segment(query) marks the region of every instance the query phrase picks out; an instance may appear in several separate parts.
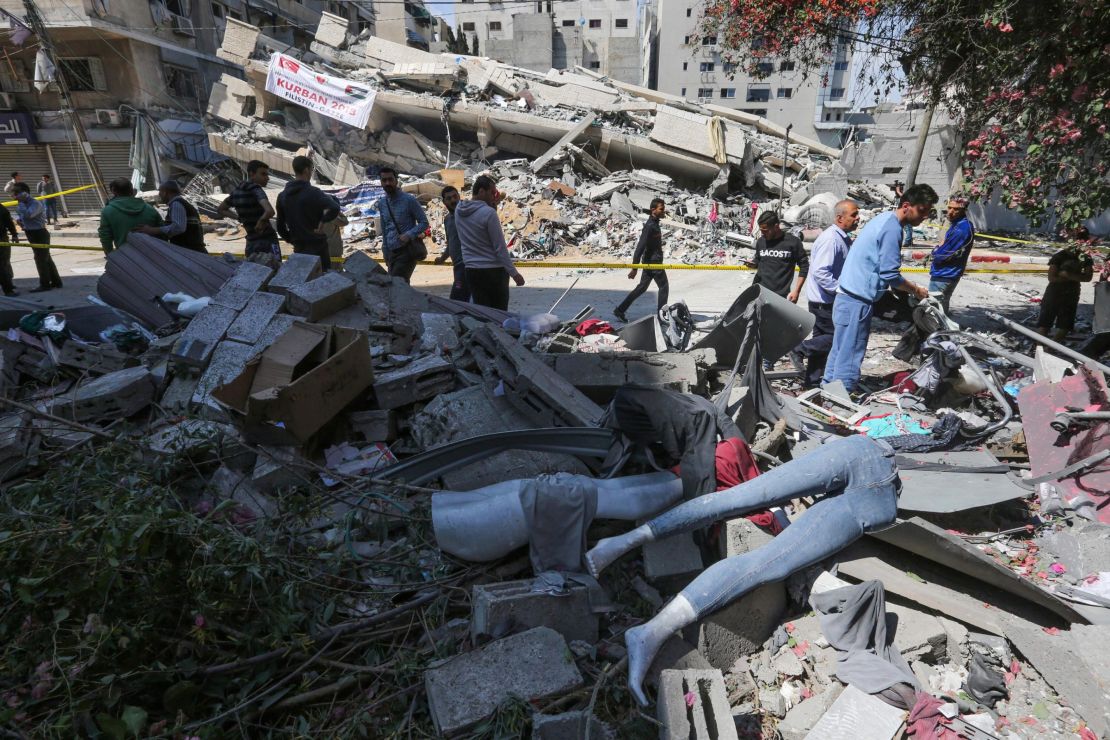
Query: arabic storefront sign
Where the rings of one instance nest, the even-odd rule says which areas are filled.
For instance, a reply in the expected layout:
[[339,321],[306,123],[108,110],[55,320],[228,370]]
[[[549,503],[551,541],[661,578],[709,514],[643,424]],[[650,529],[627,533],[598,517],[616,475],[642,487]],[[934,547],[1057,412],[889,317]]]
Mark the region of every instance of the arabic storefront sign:
[[19,112],[0,112],[0,144],[23,145],[36,143],[33,120],[30,114]]
[[318,73],[294,58],[275,52],[270,61],[266,85],[266,90],[299,105],[357,128],[365,128],[377,93],[365,85],[347,80]]

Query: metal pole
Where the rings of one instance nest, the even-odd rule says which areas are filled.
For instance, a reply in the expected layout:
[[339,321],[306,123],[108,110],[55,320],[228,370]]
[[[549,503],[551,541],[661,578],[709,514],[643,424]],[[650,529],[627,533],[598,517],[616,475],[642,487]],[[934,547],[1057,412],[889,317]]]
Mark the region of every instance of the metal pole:
[[926,141],[935,111],[935,103],[930,101],[925,110],[920,126],[913,156],[910,163],[906,176],[906,187],[907,189],[915,185]]
[[1096,361],[1084,355],[1004,317],[996,313],[988,312],[989,317],[1039,343],[1081,364],[1085,364],[1097,369],[1110,376],[1110,367]]
[[783,212],[786,170],[788,155],[789,135],[793,125],[791,122],[786,128],[784,140],[784,145],[783,162],[781,170],[780,195],[780,200],[778,210],[778,215],[781,216]]

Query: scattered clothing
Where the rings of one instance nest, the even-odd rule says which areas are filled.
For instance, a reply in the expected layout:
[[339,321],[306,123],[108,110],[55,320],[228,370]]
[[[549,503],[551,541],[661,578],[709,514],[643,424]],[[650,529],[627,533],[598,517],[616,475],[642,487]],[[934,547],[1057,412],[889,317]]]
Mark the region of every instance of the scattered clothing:
[[916,700],[908,716],[906,734],[914,736],[920,739],[941,740],[959,740],[963,736],[947,727],[948,720],[941,713],[939,709],[947,703],[925,692],[919,692],[916,696]]
[[928,434],[928,429],[907,414],[890,413],[875,417],[867,417],[861,420],[859,425],[863,428],[866,435],[873,438],[886,438],[911,434]]
[[581,322],[575,328],[575,333],[583,337],[593,334],[609,334],[614,333],[612,327],[609,323],[599,319],[591,318]]
[[[756,477],[760,474],[755,458],[746,442],[740,438],[732,437],[718,443],[715,455],[715,469],[718,491],[725,490]],[[746,518],[772,534],[777,536],[783,529],[781,524],[770,510],[747,513]]]
[[753,282],[783,297],[790,293],[797,268],[799,277],[806,278],[809,270],[809,257],[797,236],[784,232],[780,238],[769,242],[762,236],[755,243],[755,254],[753,260],[756,270]]
[[988,657],[973,648],[966,683],[967,693],[979,703],[993,709],[999,700],[1008,697],[1008,691],[1005,681],[1005,668],[992,656]]
[[883,441],[897,451],[911,453],[937,451],[955,449],[963,444],[954,444],[964,423],[956,413],[948,413],[941,416],[932,426],[927,434],[911,434],[886,437]]
[[587,532],[597,511],[597,487],[583,483],[582,477],[563,473],[544,475],[525,481],[522,485],[520,499],[529,535],[531,564],[536,574],[551,570],[572,573],[586,573],[583,555],[587,550]]

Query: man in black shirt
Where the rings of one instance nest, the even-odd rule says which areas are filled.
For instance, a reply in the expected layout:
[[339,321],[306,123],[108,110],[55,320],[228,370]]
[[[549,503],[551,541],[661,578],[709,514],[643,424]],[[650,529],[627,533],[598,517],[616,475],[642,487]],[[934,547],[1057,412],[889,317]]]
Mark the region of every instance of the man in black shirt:
[[[661,198],[654,198],[650,205],[650,215],[643,228],[633,258],[633,264],[661,264],[663,260],[661,229],[659,223],[665,212],[665,203]],[[644,270],[639,283],[624,299],[612,313],[622,322],[628,322],[626,312],[633,302],[646,292],[651,282],[655,282],[658,288],[657,301],[657,308],[662,309],[667,303],[669,292],[669,283],[665,270]],[[634,267],[628,274],[628,279],[635,279],[637,271]]]
[[221,204],[218,211],[220,216],[227,218],[237,218],[246,230],[246,254],[248,258],[255,254],[266,254],[276,258],[280,265],[281,254],[278,242],[278,236],[272,225],[270,220],[275,214],[274,208],[270,203],[264,189],[269,180],[269,166],[260,160],[251,160],[247,166],[248,179],[242,182]]
[[1048,282],[1042,299],[1040,313],[1037,324],[1037,331],[1045,336],[1056,325],[1055,340],[1062,341],[1074,326],[1081,290],[1081,283],[1091,281],[1093,274],[1093,259],[1084,251],[1082,243],[1090,239],[1089,233],[1085,227],[1080,227],[1071,234],[1076,243],[1056,253],[1049,261]]
[[[10,260],[11,246],[0,247],[0,285],[5,296],[13,296],[18,295],[13,282],[14,275]],[[0,204],[0,242],[9,232],[11,236],[10,241],[14,243],[19,242],[17,229],[11,214],[6,207]]]
[[[794,303],[798,301],[801,289],[808,274],[809,259],[801,242],[797,237],[782,230],[779,218],[774,212],[769,211],[760,215],[757,221],[762,236],[756,241],[753,263],[756,273],[753,283],[761,286],[785,298]],[[798,268],[798,277],[794,279],[795,268]]]
[[323,271],[329,270],[331,261],[327,238],[322,229],[324,223],[334,220],[340,213],[340,204],[331,196],[311,184],[314,167],[312,160],[305,156],[297,156],[292,160],[295,179],[289,182],[277,199],[277,230],[285,240],[293,244],[294,252],[319,256]]

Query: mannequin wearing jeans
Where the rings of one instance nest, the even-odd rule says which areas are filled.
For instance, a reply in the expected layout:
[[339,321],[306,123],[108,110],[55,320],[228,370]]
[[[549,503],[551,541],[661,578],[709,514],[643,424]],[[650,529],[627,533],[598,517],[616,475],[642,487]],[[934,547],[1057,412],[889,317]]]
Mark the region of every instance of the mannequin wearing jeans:
[[629,662],[629,686],[641,704],[648,704],[640,684],[660,647],[673,634],[763,584],[782,580],[791,574],[835,554],[862,535],[895,522],[900,484],[893,450],[884,443],[859,435],[833,441],[812,453],[727,490],[707,494],[681,504],[624,535],[601,540],[585,557],[593,576],[626,553],[651,541],[702,528],[712,523],[812,495],[819,500],[772,541],[759,549],[714,563],[686,587],[651,620],[625,633]]

